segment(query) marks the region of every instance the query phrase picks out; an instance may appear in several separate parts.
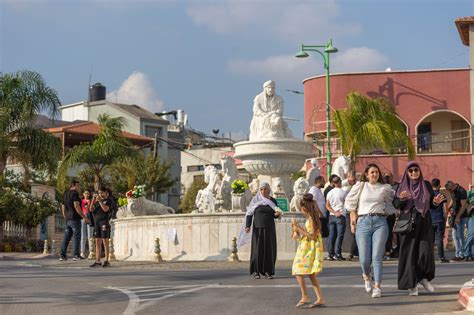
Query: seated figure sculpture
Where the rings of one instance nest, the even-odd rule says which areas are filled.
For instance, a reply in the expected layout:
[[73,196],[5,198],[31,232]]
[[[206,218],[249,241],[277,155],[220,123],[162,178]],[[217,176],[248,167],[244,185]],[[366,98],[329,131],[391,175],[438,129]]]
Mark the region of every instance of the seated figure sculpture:
[[309,183],[308,182],[304,177],[301,177],[296,180],[293,188],[294,192],[294,195],[290,203],[290,211],[293,212],[297,212],[301,211],[300,203],[303,198],[304,194],[308,192],[310,187]]
[[253,107],[253,117],[251,122],[249,140],[253,141],[265,139],[274,139],[293,138],[292,133],[283,117],[283,111],[284,103],[282,98],[275,94],[275,82],[271,80],[263,83],[263,92],[259,94],[254,98]]

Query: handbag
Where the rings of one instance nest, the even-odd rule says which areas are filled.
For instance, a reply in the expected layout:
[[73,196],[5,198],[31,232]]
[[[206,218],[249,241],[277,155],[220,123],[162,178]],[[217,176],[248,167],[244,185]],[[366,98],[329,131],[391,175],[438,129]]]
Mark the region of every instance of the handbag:
[[398,233],[402,235],[407,235],[411,233],[415,230],[415,220],[416,214],[412,213],[414,212],[414,208],[412,208],[409,212],[409,217],[405,218],[403,218],[399,217],[396,221],[393,230],[393,232]]

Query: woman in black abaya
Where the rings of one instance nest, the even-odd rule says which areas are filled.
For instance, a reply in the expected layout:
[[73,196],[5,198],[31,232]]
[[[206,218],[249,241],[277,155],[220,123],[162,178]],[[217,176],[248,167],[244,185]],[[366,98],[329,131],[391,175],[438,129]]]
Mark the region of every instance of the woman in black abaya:
[[397,208],[401,210],[400,219],[408,218],[411,214],[414,218],[415,227],[413,231],[404,235],[400,235],[398,275],[398,288],[401,290],[409,290],[409,296],[418,296],[417,284],[419,283],[429,292],[433,292],[434,289],[430,282],[435,276],[434,245],[434,233],[429,208],[438,205],[444,200],[444,196],[441,194],[435,196],[430,183],[424,180],[419,164],[413,161],[408,163],[406,169],[396,193],[393,204]]
[[250,266],[250,273],[258,280],[262,274],[268,279],[272,279],[275,272],[275,266],[277,250],[275,224],[274,219],[281,215],[276,205],[276,200],[270,196],[270,187],[268,183],[264,182],[259,187],[259,191],[252,201],[248,208],[246,216],[245,233],[249,233],[252,227],[251,249]]

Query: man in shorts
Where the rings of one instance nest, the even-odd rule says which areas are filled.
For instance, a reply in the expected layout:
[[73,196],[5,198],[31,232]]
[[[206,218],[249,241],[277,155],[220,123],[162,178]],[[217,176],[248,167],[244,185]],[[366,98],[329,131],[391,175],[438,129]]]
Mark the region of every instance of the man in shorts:
[[[98,193],[94,195],[91,207],[94,220],[94,236],[96,244],[96,261],[89,267],[96,267],[100,266],[109,268],[110,264],[108,260],[109,254],[109,241],[111,228],[109,223],[110,217],[110,212],[112,201],[109,196],[108,190],[104,187],[101,187]],[[104,244],[105,260],[103,264],[100,262],[101,256],[101,247],[102,243]]]

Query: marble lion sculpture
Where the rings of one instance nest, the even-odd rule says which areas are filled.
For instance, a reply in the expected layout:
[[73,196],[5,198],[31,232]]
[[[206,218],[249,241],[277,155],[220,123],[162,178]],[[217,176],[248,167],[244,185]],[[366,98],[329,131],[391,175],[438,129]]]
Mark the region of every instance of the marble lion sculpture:
[[121,218],[137,216],[155,215],[174,214],[175,210],[160,203],[149,200],[144,197],[140,197],[138,198],[127,198],[128,204],[125,206],[120,207],[117,213],[117,218]]

